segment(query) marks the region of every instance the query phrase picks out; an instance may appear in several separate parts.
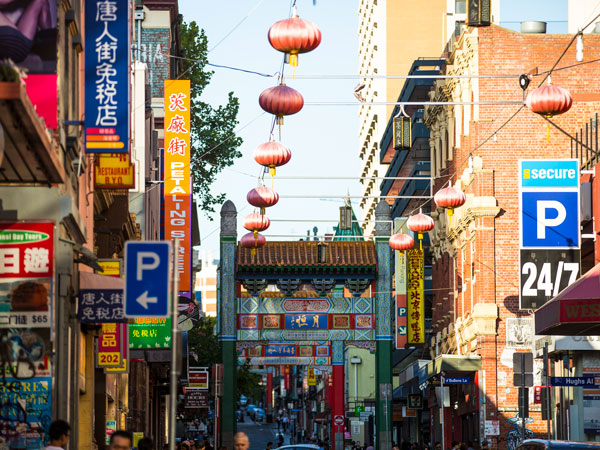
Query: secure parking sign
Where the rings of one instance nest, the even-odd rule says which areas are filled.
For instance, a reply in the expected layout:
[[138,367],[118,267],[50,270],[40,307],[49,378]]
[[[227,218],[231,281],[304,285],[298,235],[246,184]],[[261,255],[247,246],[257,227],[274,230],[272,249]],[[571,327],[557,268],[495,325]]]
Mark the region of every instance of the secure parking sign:
[[519,165],[520,195],[521,248],[579,248],[580,244],[579,195],[579,173],[577,160],[521,160]]
[[579,162],[575,159],[563,160],[519,160],[520,243],[520,309],[535,309],[541,306],[574,280],[579,275],[580,221],[579,176]]

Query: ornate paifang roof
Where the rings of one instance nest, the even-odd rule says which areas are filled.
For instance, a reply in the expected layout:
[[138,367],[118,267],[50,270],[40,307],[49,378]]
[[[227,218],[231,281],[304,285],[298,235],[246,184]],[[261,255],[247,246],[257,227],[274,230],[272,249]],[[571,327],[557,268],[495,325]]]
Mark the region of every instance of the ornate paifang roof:
[[[368,241],[329,241],[325,242],[307,241],[268,241],[265,246],[256,250],[256,255],[252,257],[251,250],[238,245],[237,252],[237,274],[259,272],[274,275],[310,274],[314,276],[333,274],[340,275],[357,275],[367,278],[372,278],[376,274],[377,258],[374,242]],[[324,262],[320,262],[318,245],[324,246],[326,255]]]

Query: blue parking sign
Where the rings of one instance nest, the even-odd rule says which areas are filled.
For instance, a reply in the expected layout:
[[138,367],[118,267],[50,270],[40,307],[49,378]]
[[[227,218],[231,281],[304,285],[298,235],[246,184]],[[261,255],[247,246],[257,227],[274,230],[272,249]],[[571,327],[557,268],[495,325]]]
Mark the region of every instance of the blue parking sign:
[[579,196],[577,191],[557,190],[555,191],[521,191],[521,248],[579,248]]

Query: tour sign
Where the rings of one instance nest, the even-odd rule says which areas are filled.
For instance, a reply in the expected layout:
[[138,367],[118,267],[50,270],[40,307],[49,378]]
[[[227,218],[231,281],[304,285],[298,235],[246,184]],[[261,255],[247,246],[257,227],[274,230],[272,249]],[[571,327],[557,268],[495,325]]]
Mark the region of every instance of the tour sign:
[[168,301],[170,290],[170,266],[171,246],[169,242],[164,241],[145,241],[141,242],[131,241],[125,243],[125,287],[124,291],[125,303],[125,317],[168,317]]

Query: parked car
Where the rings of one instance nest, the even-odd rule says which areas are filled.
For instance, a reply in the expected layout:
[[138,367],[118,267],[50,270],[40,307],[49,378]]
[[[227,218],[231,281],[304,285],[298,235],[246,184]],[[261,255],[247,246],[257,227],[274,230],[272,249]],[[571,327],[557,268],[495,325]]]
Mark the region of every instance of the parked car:
[[257,408],[257,406],[253,404],[249,404],[251,405],[248,405],[246,410],[247,412],[247,414],[251,416],[253,411]]
[[517,448],[517,450],[600,450],[600,442],[583,442],[571,441],[551,440],[551,441],[540,439],[526,439]]
[[261,422],[265,419],[266,415],[264,409],[260,408],[255,408],[253,411],[252,415],[252,419],[256,422]]

